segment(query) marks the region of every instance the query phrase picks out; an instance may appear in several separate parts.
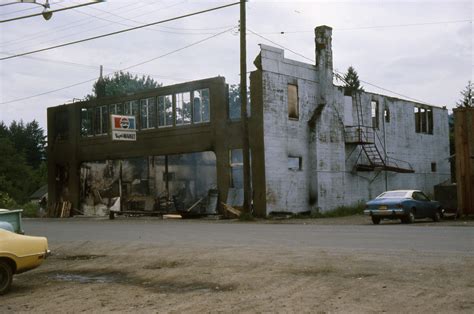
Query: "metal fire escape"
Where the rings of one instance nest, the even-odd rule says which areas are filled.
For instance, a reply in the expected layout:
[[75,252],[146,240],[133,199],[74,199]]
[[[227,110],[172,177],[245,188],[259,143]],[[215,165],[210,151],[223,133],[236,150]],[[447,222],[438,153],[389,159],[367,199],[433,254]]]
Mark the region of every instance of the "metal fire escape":
[[373,126],[365,126],[363,122],[363,115],[361,103],[360,94],[357,92],[354,98],[357,115],[357,126],[345,126],[345,140],[346,144],[357,144],[354,150],[360,146],[361,148],[354,167],[356,171],[373,171],[377,170],[397,172],[400,173],[414,173],[414,170],[408,162],[389,157],[386,155],[383,143]]

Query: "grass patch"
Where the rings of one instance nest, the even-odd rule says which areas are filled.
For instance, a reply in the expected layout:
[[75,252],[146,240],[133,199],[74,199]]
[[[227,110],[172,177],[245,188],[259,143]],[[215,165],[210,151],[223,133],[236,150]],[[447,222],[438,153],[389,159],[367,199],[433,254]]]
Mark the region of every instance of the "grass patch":
[[292,218],[329,218],[349,216],[355,215],[362,214],[365,208],[365,201],[360,201],[350,206],[339,206],[332,210],[324,212],[317,211],[315,212],[309,212],[299,213],[292,216]]
[[254,216],[250,213],[246,212],[242,212],[240,216],[239,215],[239,220],[242,221],[253,221],[255,220]]

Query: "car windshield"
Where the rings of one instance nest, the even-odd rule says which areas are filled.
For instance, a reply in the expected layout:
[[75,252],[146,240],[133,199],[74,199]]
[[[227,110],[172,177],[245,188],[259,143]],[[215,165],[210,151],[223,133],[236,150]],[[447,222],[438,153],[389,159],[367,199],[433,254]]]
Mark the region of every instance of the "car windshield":
[[377,198],[405,198],[407,194],[407,192],[405,191],[387,191],[389,192],[385,192],[378,196]]

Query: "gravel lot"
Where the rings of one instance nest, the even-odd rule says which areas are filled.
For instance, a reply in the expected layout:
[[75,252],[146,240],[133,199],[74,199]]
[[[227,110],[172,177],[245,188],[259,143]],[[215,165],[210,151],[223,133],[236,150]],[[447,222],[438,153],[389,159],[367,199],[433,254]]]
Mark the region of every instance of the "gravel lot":
[[[277,312],[360,313],[401,312],[474,313],[474,250],[472,220],[447,221],[437,224],[422,222],[408,226],[389,222],[373,227],[366,217],[355,216],[335,219],[269,220],[247,223],[232,221],[167,221],[152,219],[118,219],[112,222],[98,219],[72,219],[64,222],[57,220],[25,220],[25,229],[31,233],[47,235],[54,254],[38,269],[16,276],[11,293],[0,298],[0,313],[34,312]],[[389,234],[400,235],[401,240],[384,249]],[[440,243],[440,249],[436,251],[436,243],[428,243],[431,238]],[[77,230],[88,230],[81,236],[76,235]],[[380,235],[379,239],[371,240],[375,235]],[[92,240],[95,234],[100,240]]]

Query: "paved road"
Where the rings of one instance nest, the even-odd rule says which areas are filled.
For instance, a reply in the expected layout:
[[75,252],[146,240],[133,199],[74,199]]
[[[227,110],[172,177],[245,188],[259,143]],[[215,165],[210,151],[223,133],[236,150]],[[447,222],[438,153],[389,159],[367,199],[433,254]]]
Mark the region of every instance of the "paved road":
[[27,234],[47,236],[52,246],[71,241],[100,241],[153,243],[159,245],[188,246],[225,246],[306,248],[318,248],[342,250],[374,250],[407,251],[443,253],[467,256],[474,256],[474,227],[467,227],[402,225],[322,225],[288,224],[233,223],[225,222],[187,221],[153,220],[104,220],[86,219],[54,220],[24,219],[24,228]]

